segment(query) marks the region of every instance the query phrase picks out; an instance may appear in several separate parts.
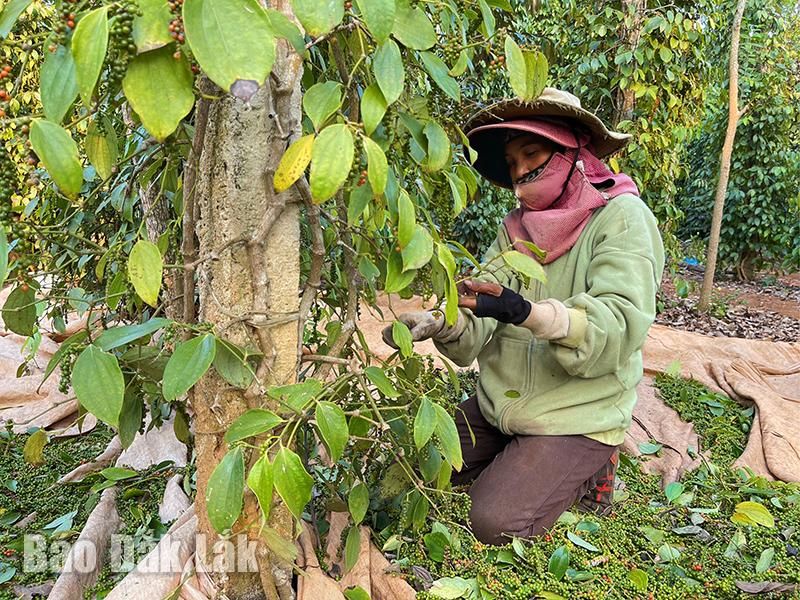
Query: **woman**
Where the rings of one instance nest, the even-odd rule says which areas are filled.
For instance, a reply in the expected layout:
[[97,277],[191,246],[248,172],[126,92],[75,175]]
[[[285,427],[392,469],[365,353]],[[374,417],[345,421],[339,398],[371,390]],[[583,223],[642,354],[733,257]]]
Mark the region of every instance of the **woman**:
[[[470,483],[472,529],[478,539],[487,543],[506,544],[510,536],[529,537],[543,534],[572,503],[603,513],[610,506],[619,445],[623,442],[636,399],[635,387],[643,375],[641,348],[655,316],[655,298],[664,264],[663,247],[655,219],[628,175],[612,173],[599,159],[621,149],[630,137],[610,131],[571,94],[547,87],[539,98],[529,103],[509,99],[491,106],[468,121],[466,129],[471,146],[479,153],[474,167],[493,184],[513,189],[521,204],[507,215],[485,260],[491,265],[474,281],[467,281],[456,324],[447,327],[439,312],[406,313],[398,317],[410,327],[414,340],[433,338],[437,349],[460,366],[469,366],[477,357],[480,373],[477,395],[461,404],[457,419],[465,468],[453,477],[453,484]],[[547,253],[541,261],[548,280],[525,285],[496,256],[510,247],[532,256],[529,241]]]

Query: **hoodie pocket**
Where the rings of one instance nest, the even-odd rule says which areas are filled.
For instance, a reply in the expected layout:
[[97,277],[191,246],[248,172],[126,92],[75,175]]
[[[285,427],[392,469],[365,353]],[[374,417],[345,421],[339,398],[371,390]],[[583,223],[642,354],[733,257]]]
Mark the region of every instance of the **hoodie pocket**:
[[531,341],[505,336],[498,336],[493,339],[479,358],[481,384],[492,405],[493,420],[503,430],[503,416],[510,407],[521,402],[525,402],[530,393],[532,384],[531,369]]

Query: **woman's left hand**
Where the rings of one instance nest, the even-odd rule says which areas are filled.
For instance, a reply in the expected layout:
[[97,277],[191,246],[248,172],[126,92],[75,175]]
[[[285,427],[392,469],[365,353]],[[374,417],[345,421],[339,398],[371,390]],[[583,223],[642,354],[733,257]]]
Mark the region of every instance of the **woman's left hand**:
[[459,306],[470,310],[478,317],[490,317],[504,323],[519,325],[528,317],[532,308],[531,303],[512,290],[497,283],[466,280],[462,284],[468,293],[459,295]]

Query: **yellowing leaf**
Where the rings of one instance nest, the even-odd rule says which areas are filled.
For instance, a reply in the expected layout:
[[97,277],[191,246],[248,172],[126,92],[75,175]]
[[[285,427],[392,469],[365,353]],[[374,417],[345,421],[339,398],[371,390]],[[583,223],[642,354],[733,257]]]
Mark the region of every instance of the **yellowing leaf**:
[[311,159],[314,142],[316,136],[313,134],[308,134],[298,139],[290,145],[283,155],[275,172],[273,181],[273,185],[276,192],[283,192],[296,182],[303,174]]
[[149,305],[155,307],[157,303],[162,281],[163,266],[161,253],[156,245],[146,240],[140,240],[134,245],[128,260],[128,272],[130,280],[137,294]]
[[320,203],[332,197],[346,180],[352,164],[354,153],[354,144],[352,134],[347,126],[343,124],[334,124],[325,128],[314,141],[312,152],[310,182],[312,197],[316,203]]
[[168,28],[172,17],[167,0],[138,0],[138,6],[142,13],[134,18],[132,29],[133,38],[139,54],[165,46],[173,41]]
[[[118,142],[116,133],[107,117],[96,117],[89,125],[84,143],[87,156],[102,180],[108,179],[112,174],[118,155]],[[102,118],[102,127],[98,127],[98,118]]]

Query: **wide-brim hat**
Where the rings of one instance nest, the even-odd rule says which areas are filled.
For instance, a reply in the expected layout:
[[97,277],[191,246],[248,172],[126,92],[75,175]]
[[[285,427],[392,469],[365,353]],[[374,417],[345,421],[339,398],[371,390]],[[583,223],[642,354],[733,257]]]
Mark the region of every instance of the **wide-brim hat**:
[[[512,188],[512,183],[504,155],[505,138],[510,128],[537,134],[567,148],[577,147],[577,144],[554,132],[558,129],[545,126],[548,121],[564,121],[573,126],[580,138],[588,135],[589,149],[600,159],[621,150],[630,140],[632,135],[612,131],[595,115],[582,107],[578,98],[568,92],[548,87],[535,100],[525,101],[518,98],[501,100],[482,108],[467,121],[464,130],[472,147],[477,151],[478,157],[473,165],[479,173],[494,183],[503,187]],[[543,123],[539,128],[524,122],[529,119],[542,119]]]

